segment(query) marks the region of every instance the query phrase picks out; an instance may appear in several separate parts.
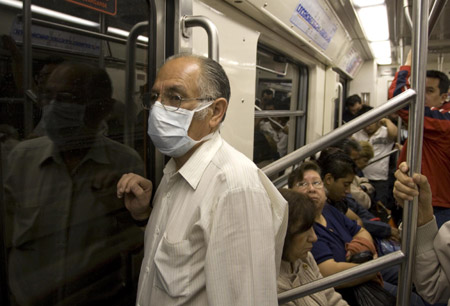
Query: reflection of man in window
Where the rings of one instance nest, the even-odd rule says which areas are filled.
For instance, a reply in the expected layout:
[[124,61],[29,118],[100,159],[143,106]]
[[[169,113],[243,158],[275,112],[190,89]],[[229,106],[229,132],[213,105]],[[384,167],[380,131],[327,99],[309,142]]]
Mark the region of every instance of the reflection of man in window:
[[131,275],[124,265],[130,253],[137,250],[142,243],[142,233],[133,223],[122,202],[115,197],[115,185],[122,174],[134,171],[143,172],[142,162],[136,152],[125,146],[99,135],[98,128],[100,123],[110,111],[112,106],[110,79],[104,70],[81,64],[63,63],[54,70],[47,81],[45,96],[48,100],[43,109],[43,120],[47,136],[25,141],[17,145],[10,155],[9,168],[5,184],[7,202],[7,244],[9,248],[9,284],[15,303],[21,305],[51,305],[59,303],[67,305],[95,305],[102,301],[117,301],[117,297],[134,296],[126,276]]

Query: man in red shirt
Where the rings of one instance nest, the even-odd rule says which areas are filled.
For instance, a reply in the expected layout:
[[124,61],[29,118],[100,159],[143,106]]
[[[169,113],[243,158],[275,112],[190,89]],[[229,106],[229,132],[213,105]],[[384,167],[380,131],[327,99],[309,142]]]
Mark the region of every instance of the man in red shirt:
[[[432,201],[438,227],[450,219],[450,115],[449,111],[441,108],[446,99],[449,86],[449,79],[444,73],[433,70],[427,70],[425,102],[423,143],[422,152],[422,173],[429,178],[433,196]],[[398,95],[406,89],[410,87],[409,80],[411,68],[411,54],[409,52],[405,65],[400,67],[389,89],[389,98]],[[398,111],[399,116],[406,122],[408,121],[409,108]],[[406,159],[406,150],[407,146],[404,146],[400,155],[398,163],[400,163]]]

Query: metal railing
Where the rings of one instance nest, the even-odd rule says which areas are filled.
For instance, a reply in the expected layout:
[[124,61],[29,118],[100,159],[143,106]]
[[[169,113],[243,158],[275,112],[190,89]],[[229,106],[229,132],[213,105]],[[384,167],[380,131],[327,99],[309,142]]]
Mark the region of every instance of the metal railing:
[[187,29],[193,27],[201,27],[207,32],[208,38],[208,57],[220,63],[219,50],[219,43],[217,27],[215,25],[210,19],[204,16],[184,16],[181,21],[182,32],[184,37],[189,37]]
[[[393,98],[383,105],[364,114],[329,133],[318,140],[299,149],[262,169],[268,176],[272,175],[300,162],[314,153],[332,145],[343,138],[349,136],[363,127],[380,119],[384,116],[405,106],[410,103],[408,133],[407,162],[412,172],[420,172],[424,114],[425,82],[425,76],[427,56],[428,16],[428,0],[415,0],[413,6],[413,54],[411,82],[412,88]],[[402,250],[387,255],[358,266],[279,294],[278,299],[280,304],[285,303],[315,292],[343,283],[397,264],[401,263],[397,295],[397,305],[409,305],[412,286],[412,274],[415,252],[415,242],[417,223],[417,197],[412,201],[405,201],[403,213]]]
[[136,23],[130,31],[127,39],[126,50],[126,56],[125,79],[126,82],[125,87],[126,96],[125,99],[125,109],[124,134],[124,143],[130,147],[134,147],[134,143],[135,111],[133,95],[134,91],[135,83],[135,71],[136,45],[139,35],[147,31],[149,27],[149,22],[147,21]]

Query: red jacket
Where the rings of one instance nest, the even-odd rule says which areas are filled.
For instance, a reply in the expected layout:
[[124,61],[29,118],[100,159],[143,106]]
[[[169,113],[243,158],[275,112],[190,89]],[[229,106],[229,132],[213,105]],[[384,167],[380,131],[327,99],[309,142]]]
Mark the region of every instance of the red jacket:
[[[428,177],[432,192],[432,204],[435,206],[450,208],[450,115],[449,110],[435,108],[431,108],[426,106],[425,109],[422,155],[422,174]],[[409,87],[410,66],[401,66],[392,83],[389,90],[389,99],[399,94]],[[399,116],[407,123],[409,111],[407,108],[398,111]],[[400,155],[398,163],[406,160],[406,142]]]

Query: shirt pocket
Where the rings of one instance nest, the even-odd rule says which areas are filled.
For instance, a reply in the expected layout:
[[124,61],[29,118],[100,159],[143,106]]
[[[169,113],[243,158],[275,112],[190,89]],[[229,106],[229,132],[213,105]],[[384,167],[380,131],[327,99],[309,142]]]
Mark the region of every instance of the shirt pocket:
[[184,240],[177,242],[169,242],[164,236],[160,242],[156,251],[154,259],[155,267],[155,286],[167,293],[172,298],[185,296],[189,295],[190,291],[189,285],[190,281],[190,273],[191,269],[190,262],[192,260],[191,245],[188,240]]

